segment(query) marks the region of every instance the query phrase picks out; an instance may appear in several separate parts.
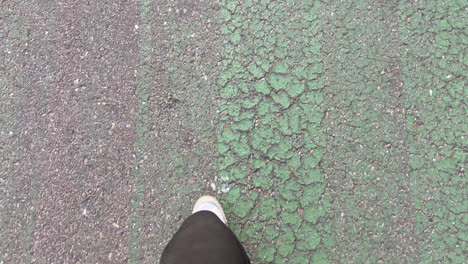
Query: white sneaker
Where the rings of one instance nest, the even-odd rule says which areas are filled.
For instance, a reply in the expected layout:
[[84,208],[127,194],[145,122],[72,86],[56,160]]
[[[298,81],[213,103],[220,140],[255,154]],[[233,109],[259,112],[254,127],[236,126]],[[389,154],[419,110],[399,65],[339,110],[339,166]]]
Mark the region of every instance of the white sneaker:
[[202,196],[202,197],[198,199],[194,206],[192,213],[193,214],[200,211],[208,211],[213,212],[227,227],[227,220],[223,210],[220,204],[217,200],[217,199],[211,196]]

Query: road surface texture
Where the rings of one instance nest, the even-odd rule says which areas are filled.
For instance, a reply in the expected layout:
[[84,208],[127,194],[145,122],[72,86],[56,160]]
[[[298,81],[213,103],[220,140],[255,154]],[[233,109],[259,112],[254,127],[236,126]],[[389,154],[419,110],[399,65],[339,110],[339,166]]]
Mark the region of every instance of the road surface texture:
[[468,87],[468,4],[466,0],[431,0],[385,1],[363,0],[278,1],[268,0],[220,1],[198,0],[72,0],[9,0],[0,2],[0,263],[157,263],[166,243],[190,212],[195,200],[203,194],[215,195],[225,207],[230,225],[255,263],[468,263],[468,180],[465,167],[468,150]]

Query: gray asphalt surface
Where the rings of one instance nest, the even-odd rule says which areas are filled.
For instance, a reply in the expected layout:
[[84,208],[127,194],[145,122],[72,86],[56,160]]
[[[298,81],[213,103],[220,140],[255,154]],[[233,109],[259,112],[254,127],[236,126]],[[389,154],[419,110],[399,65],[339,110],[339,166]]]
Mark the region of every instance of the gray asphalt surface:
[[127,258],[126,245],[127,234],[126,229],[132,185],[131,171],[134,139],[136,70],[138,66],[138,37],[134,27],[138,22],[138,2],[117,4],[80,1],[57,3],[53,1],[33,1],[29,3],[17,1],[2,2],[2,17],[4,25],[2,35],[4,59],[2,63],[3,80],[7,82],[6,88],[2,88],[2,106],[6,105],[2,112],[11,122],[11,127],[2,127],[2,131],[8,134],[2,143],[2,188],[2,227],[1,258],[4,263],[61,263],[122,262]]
[[[1,78],[0,127],[0,263],[120,263],[141,260],[146,263],[156,263],[164,246],[177,226],[189,212],[192,200],[200,194],[210,190],[207,179],[212,176],[214,155],[205,155],[214,152],[214,124],[211,120],[215,117],[211,72],[207,69],[204,76],[197,76],[193,69],[214,62],[215,50],[209,44],[200,46],[200,42],[209,43],[210,30],[196,36],[186,32],[200,30],[208,19],[200,14],[208,12],[211,6],[204,2],[178,1],[155,1],[149,6],[151,13],[149,36],[141,36],[141,2],[136,0],[120,1],[15,1],[0,1]],[[142,41],[149,37],[151,46],[150,76],[141,77]],[[139,90],[143,84],[148,87],[148,110],[143,114],[138,106],[141,101]],[[143,200],[136,199],[138,167],[145,167],[141,184],[145,188]],[[135,222],[129,220],[137,205],[140,219]],[[135,142],[140,139],[145,143],[142,151],[136,148]],[[136,132],[141,124],[146,128],[143,137]],[[143,161],[137,156],[144,153]],[[145,119],[138,124],[137,118]]]

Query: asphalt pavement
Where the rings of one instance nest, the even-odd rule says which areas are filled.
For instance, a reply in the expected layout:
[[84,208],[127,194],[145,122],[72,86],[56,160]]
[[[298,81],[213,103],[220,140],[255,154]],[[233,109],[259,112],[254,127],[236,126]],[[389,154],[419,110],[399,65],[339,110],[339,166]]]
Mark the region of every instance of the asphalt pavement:
[[231,227],[243,243],[254,263],[468,263],[468,182],[465,169],[467,150],[468,4],[466,0],[388,1],[353,0],[294,1],[251,0],[235,1],[182,0],[62,1],[56,0],[0,0],[0,263],[157,263],[163,248],[201,195],[215,195],[224,207]]

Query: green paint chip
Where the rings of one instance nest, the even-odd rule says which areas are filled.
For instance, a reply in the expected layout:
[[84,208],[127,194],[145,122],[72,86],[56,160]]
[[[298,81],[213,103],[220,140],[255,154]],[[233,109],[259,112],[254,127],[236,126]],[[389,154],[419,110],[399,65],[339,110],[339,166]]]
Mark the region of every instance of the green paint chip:
[[447,159],[440,159],[440,160],[435,162],[434,164],[437,170],[443,171],[450,172],[454,171],[456,168],[456,164],[453,160]]
[[271,179],[267,177],[255,176],[253,177],[252,178],[252,182],[253,186],[258,187],[256,188],[260,188],[263,190],[267,190],[271,188],[272,183]]
[[299,203],[296,201],[286,201],[282,199],[280,199],[279,202],[283,210],[289,213],[291,213],[296,212],[299,207]]
[[322,249],[314,253],[312,259],[312,263],[317,264],[327,264],[331,263],[328,258],[328,255],[325,250]]
[[281,256],[286,257],[290,255],[294,250],[294,246],[292,242],[291,244],[291,241],[283,241],[279,247],[278,252]]
[[262,199],[259,204],[259,208],[261,216],[265,219],[276,218],[278,213],[278,205],[276,201],[272,198],[267,198],[269,199]]
[[250,211],[254,206],[255,205],[254,202],[246,197],[242,197],[238,199],[237,200],[233,206],[233,213],[239,217],[241,218],[245,218]]
[[222,155],[226,153],[229,149],[230,147],[227,145],[222,143],[218,143],[217,146],[217,150],[218,154]]
[[322,217],[326,215],[326,213],[324,209],[319,205],[320,206],[313,207],[309,207],[304,209],[303,215],[304,219],[305,220],[315,225],[320,217]]
[[223,106],[220,106],[222,112],[223,110],[227,115],[228,116],[235,118],[238,120],[238,116],[240,115],[241,111],[241,106],[237,103],[231,102],[233,103],[229,103]]
[[309,253],[297,251],[294,251],[289,257],[289,264],[299,264],[310,263],[310,257]]
[[254,19],[250,24],[250,29],[254,34],[260,36],[258,37],[262,37],[264,34],[263,30],[262,32],[263,25],[261,21],[257,19]]
[[317,105],[320,105],[323,101],[323,94],[317,91],[311,91],[309,92],[304,94],[299,98],[301,103],[305,104],[309,104],[314,103]]
[[300,133],[300,129],[299,114],[298,109],[295,109],[289,112],[289,122],[292,132],[296,134]]
[[247,119],[248,120],[243,120],[236,123],[232,125],[232,129],[239,131],[244,132],[250,131],[253,127],[254,125],[253,120]]
[[277,74],[270,74],[268,77],[268,81],[272,88],[278,91],[282,89],[286,89],[292,85],[292,80],[290,76],[281,75]]
[[225,86],[227,83],[232,77],[232,73],[230,72],[224,72],[219,75],[218,83],[221,87],[225,87]]
[[218,139],[222,142],[229,143],[236,141],[239,141],[240,137],[240,134],[234,132],[229,128],[225,128],[221,135],[222,136]]
[[268,72],[270,68],[270,61],[266,59],[263,59],[259,57],[258,56],[255,60],[255,63],[262,69],[263,69],[264,72]]
[[233,164],[236,163],[237,159],[230,153],[228,152],[222,157],[224,158],[218,159],[218,169],[222,171],[223,170],[224,170]]
[[255,170],[265,167],[266,164],[265,161],[261,160],[256,160],[258,159],[254,160],[253,160],[252,164],[252,168]]
[[240,141],[233,144],[231,146],[233,153],[235,153],[240,159],[244,159],[249,157],[251,153],[251,149],[247,139],[245,136],[243,136]]
[[325,86],[324,85],[323,79],[316,80],[316,75],[312,74],[309,75],[308,84],[308,88],[311,90],[316,90],[321,89]]
[[242,106],[245,109],[251,109],[257,105],[260,100],[259,98],[247,98],[243,101]]
[[457,233],[457,238],[463,241],[468,242],[468,232],[462,231]]
[[286,183],[284,184],[279,187],[280,192],[279,192],[282,197],[288,201],[291,201],[295,199],[296,198],[296,194],[301,190],[301,186],[296,182],[292,180],[290,180]]
[[230,42],[234,45],[238,45],[241,40],[241,36],[239,32],[237,31],[236,31],[231,35],[230,40]]
[[291,172],[288,167],[283,166],[275,169],[275,174],[276,178],[280,180],[281,183],[283,183],[289,179],[290,179]]
[[263,235],[264,233],[264,239],[267,241],[272,241],[278,237],[279,235],[278,231],[276,230],[275,226],[271,225],[267,225],[264,230]]
[[237,187],[233,187],[235,188],[230,189],[228,193],[225,197],[226,201],[230,203],[234,203],[240,198],[241,192],[241,188]]
[[315,185],[307,186],[307,188],[304,188],[304,192],[302,196],[300,201],[302,206],[305,207],[314,206],[318,206],[318,204],[320,200],[322,195],[325,191],[325,184],[317,184]]
[[241,113],[237,116],[239,117],[234,118],[235,121],[247,120],[254,119],[252,118],[256,115],[255,114],[254,112],[246,111]]
[[273,72],[278,73],[286,74],[290,72],[289,67],[287,63],[283,62],[284,63],[277,63],[273,68]]
[[[320,170],[316,169],[310,169],[312,170],[307,170],[303,173],[302,174],[302,180],[304,184],[308,185],[314,183],[320,183],[324,181],[323,174]],[[307,158],[306,159],[307,161]],[[315,163],[315,160],[314,161]]]
[[267,155],[270,159],[274,159],[280,161],[286,161],[290,159],[293,155],[293,152],[290,151],[292,147],[292,141],[279,139],[277,144],[276,144],[270,148],[267,154]]
[[274,116],[270,113],[274,113],[279,111],[279,110],[272,102],[265,100],[261,102],[260,102],[257,109],[259,116]]
[[320,124],[324,115],[323,114],[317,107],[312,104],[300,104],[300,105],[303,110],[305,114],[306,118],[305,120],[307,120],[311,123],[313,123]]
[[288,166],[289,166],[295,170],[297,170],[301,165],[301,161],[300,154],[296,153],[295,152],[290,160],[289,159]]
[[238,1],[229,1],[228,3],[227,1],[226,8],[229,10],[233,12],[236,9]]
[[[276,47],[273,52],[274,52],[274,56],[279,59],[284,59],[286,58],[288,53],[287,54],[287,49],[282,47]],[[280,41],[282,40],[277,39],[276,42],[278,46],[282,45],[286,45],[287,47],[287,43]]]
[[312,75],[318,74],[323,72],[323,66],[324,65],[316,63],[318,64],[316,64],[310,65],[307,70],[309,74],[314,74]]
[[270,178],[273,170],[273,165],[270,163],[267,164],[267,165],[260,169],[258,175],[263,178]]
[[250,143],[251,143],[253,149],[262,153],[266,153],[270,147],[270,146],[266,141],[261,135],[261,131],[260,133],[259,130],[254,129],[252,133],[251,134],[251,139]]
[[226,9],[225,10],[224,8],[220,10],[220,15],[222,19],[226,22],[231,20],[232,16],[230,11]]
[[247,177],[248,176],[248,172],[247,171],[242,169],[238,167],[232,167],[229,173],[230,179],[239,180]]
[[296,230],[297,229],[301,226],[303,220],[300,215],[296,212],[287,212],[283,211],[281,214],[281,219],[283,224],[288,224]]
[[296,78],[300,80],[304,80],[306,77],[307,76],[304,66],[296,66],[293,71],[295,76],[296,76]]
[[266,95],[270,93],[270,87],[269,89],[267,82],[265,80],[261,80],[256,82],[254,87],[256,92]]
[[451,235],[448,235],[444,237],[444,239],[448,246],[452,248],[453,247],[455,246],[457,242],[457,238],[456,237]]
[[297,97],[305,91],[305,87],[304,83],[296,83],[298,84],[294,84],[288,87],[286,87],[286,91],[290,97],[291,96],[293,98]]
[[320,236],[316,230],[310,225],[302,225],[298,232],[296,236],[297,240],[296,248],[299,250],[304,251],[312,250],[316,249],[318,245],[319,245],[321,240]]
[[238,89],[235,85],[231,84],[229,84],[222,88],[221,87],[220,93],[220,97],[224,99],[228,99],[236,97],[238,94]]
[[274,102],[278,104],[283,108],[281,109],[287,109],[290,105],[290,100],[287,94],[283,92],[282,92],[278,94],[272,94],[271,96]]
[[238,89],[244,93],[248,93],[249,91],[249,86],[246,84],[248,83],[242,82],[238,84]]
[[[303,159],[304,166],[309,169],[313,169],[317,167],[317,166],[320,161],[320,159],[315,156],[304,156]],[[311,175],[313,176],[308,176],[313,180],[314,178],[312,177],[318,177],[315,175]]]
[[266,190],[270,189],[273,183],[273,179],[271,176],[272,171],[273,167],[272,164],[269,164],[264,167],[263,167],[259,170],[258,174],[252,177],[252,184],[256,187]]
[[267,127],[258,131],[260,131],[260,133],[261,137],[267,139],[271,139],[275,137],[277,135],[272,128]]
[[264,74],[261,68],[260,68],[254,63],[253,63],[249,65],[248,69],[251,74],[256,78],[258,79],[263,77],[264,75]]
[[256,255],[257,253],[257,258],[263,263],[269,263],[273,262],[276,251],[276,248],[268,244],[266,244],[262,243],[257,250]]
[[280,132],[284,135],[289,136],[293,134],[292,130],[289,127],[288,118],[285,116],[280,116],[276,118],[276,121],[279,126],[279,128]]

